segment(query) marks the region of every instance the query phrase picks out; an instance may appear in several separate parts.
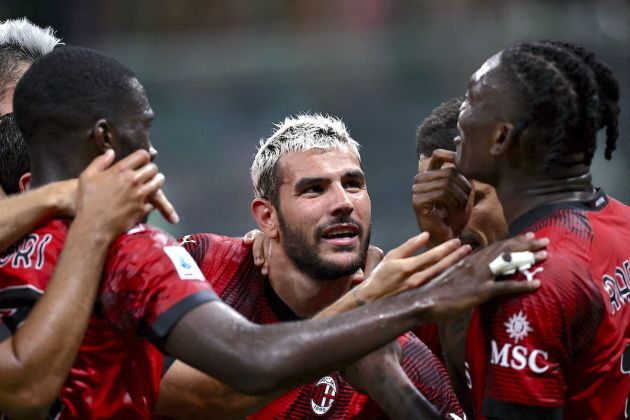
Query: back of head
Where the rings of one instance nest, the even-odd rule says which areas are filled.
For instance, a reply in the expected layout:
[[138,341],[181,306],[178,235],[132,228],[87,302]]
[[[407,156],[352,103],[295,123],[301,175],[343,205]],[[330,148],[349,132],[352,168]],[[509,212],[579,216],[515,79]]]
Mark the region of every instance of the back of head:
[[285,154],[306,151],[315,149],[324,151],[331,150],[348,150],[355,154],[360,162],[359,145],[350,135],[345,125],[340,119],[330,116],[318,114],[302,114],[294,117],[288,117],[281,123],[277,124],[274,132],[268,139],[262,139],[251,167],[251,175],[256,197],[267,199],[277,206],[278,202],[278,190],[280,179],[277,167],[278,160]]
[[77,133],[82,133],[92,128],[98,119],[106,119],[115,125],[123,120],[126,108],[135,93],[131,83],[134,76],[130,70],[111,57],[96,51],[79,47],[61,47],[35,61],[17,85],[14,98],[14,108],[15,118],[32,155],[33,150],[43,148],[63,155],[62,147],[72,147],[78,139]]
[[594,53],[582,47],[568,43],[556,41],[543,41],[516,44],[503,51],[501,57],[501,68],[504,75],[508,77],[512,86],[526,102],[521,104],[522,116],[515,122],[513,135],[518,136],[531,127],[546,134],[537,138],[535,146],[544,148],[544,162],[547,168],[562,163],[564,155],[583,153],[583,164],[590,165],[596,146],[596,135],[599,130],[606,127],[606,144],[605,157],[610,160],[618,136],[619,92],[618,83],[611,70],[606,64],[596,58]]
[[0,24],[0,99],[2,99],[5,89],[9,86],[17,83],[22,73],[21,69],[23,64],[29,64],[46,54],[50,52],[57,46],[62,44],[61,40],[55,36],[54,30],[50,27],[44,28],[39,27],[33,24],[25,18],[20,19],[6,20]]
[[455,145],[453,140],[457,135],[457,122],[463,98],[457,97],[449,100],[441,104],[431,112],[427,118],[423,120],[416,133],[416,149],[418,158],[430,157],[435,149],[443,149],[451,151],[455,151]]
[[7,194],[14,194],[19,192],[19,180],[23,174],[30,171],[30,161],[22,135],[15,122],[13,114],[11,113],[0,117],[0,185]]

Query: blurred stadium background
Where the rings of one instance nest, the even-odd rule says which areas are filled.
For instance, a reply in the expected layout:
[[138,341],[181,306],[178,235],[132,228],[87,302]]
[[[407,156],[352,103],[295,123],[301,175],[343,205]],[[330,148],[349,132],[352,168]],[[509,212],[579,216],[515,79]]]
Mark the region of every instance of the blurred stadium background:
[[621,134],[613,161],[605,161],[599,149],[594,166],[595,182],[610,194],[630,205],[629,87],[630,83],[630,9],[628,0],[570,1],[485,0],[469,1],[310,0],[97,0],[0,0],[0,19],[26,16],[39,25],[52,25],[67,43],[92,47],[112,54],[134,70],[145,87],[157,116],[152,131],[153,143],[160,152],[158,163],[167,177],[167,192],[183,218],[179,226],[168,227],[155,215],[151,220],[177,236],[199,230],[239,236],[255,226],[248,209],[252,194],[248,170],[259,139],[272,133],[272,124],[291,114],[309,111],[341,116],[363,148],[363,160],[373,204],[373,240],[387,250],[418,231],[410,205],[410,189],[416,170],[414,135],[418,124],[439,102],[464,93],[468,78],[486,58],[515,41],[554,37],[590,46],[613,67],[622,87]]

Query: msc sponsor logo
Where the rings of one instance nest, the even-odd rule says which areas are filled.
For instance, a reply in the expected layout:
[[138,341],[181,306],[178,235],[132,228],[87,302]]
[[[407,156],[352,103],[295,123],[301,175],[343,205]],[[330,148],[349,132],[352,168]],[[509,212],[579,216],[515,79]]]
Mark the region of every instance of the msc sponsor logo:
[[521,340],[525,339],[533,330],[526,316],[523,311],[519,311],[511,316],[505,324],[506,331],[510,338],[513,339],[515,344],[510,343],[506,343],[501,346],[495,340],[491,340],[491,353],[490,364],[521,371],[526,368],[538,374],[544,373],[549,367],[547,363],[548,357],[548,352],[538,349],[531,349],[525,346],[516,344]]
[[313,388],[311,394],[311,405],[313,412],[318,415],[322,415],[328,412],[334,403],[337,391],[337,385],[334,379],[328,375],[319,380]]

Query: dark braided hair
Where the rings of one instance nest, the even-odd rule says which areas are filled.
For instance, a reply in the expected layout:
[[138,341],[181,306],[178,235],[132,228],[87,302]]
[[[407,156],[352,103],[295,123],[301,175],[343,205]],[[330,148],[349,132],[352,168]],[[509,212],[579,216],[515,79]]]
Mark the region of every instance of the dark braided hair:
[[590,67],[594,74],[598,86],[599,96],[602,108],[601,113],[601,119],[599,129],[606,128],[606,143],[605,156],[609,161],[612,157],[612,154],[616,147],[616,141],[619,134],[618,121],[618,117],[620,110],[618,102],[620,97],[619,85],[610,67],[605,63],[597,59],[594,52],[579,46],[565,42],[551,40],[546,43],[566,49],[582,59],[584,63]]
[[617,104],[619,97],[617,83],[608,66],[597,60],[592,52],[570,44],[553,41],[515,44],[503,52],[501,59],[503,72],[516,84],[518,92],[522,94],[527,104],[525,113],[515,124],[513,135],[518,136],[530,127],[539,127],[547,129],[549,133],[546,149],[547,153],[544,163],[547,168],[562,162],[565,155],[569,153],[584,153],[584,164],[590,165],[596,146],[596,134],[603,126],[607,127],[606,159],[610,159],[618,134],[617,124],[619,108]]

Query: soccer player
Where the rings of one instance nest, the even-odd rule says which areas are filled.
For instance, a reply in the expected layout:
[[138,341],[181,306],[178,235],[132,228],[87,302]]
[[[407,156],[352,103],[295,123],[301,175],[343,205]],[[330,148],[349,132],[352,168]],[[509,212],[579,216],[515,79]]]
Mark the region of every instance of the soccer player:
[[[53,50],[56,46],[63,45],[60,39],[56,37],[53,28],[41,28],[33,24],[25,18],[21,19],[10,19],[0,23],[0,117],[12,112],[13,108],[13,94],[18,81],[34,60]],[[9,176],[24,176],[23,184],[31,177],[28,173],[30,167],[28,160],[22,158],[3,167],[3,181],[7,180],[8,169],[19,169],[15,174]],[[0,190],[0,196],[17,192],[15,191]],[[13,140],[16,137],[8,137]]]
[[[301,115],[294,118],[287,118],[260,147],[252,165],[252,179],[256,196],[252,204],[252,212],[260,228],[270,239],[269,275],[262,275],[254,264],[253,250],[241,240],[210,234],[187,235],[182,244],[197,262],[205,277],[224,301],[252,322],[264,324],[292,321],[314,316],[350,290],[356,272],[363,267],[370,237],[371,209],[366,181],[361,167],[358,143],[351,138],[341,120],[321,115]],[[442,415],[463,415],[441,364],[411,333],[399,338],[404,372],[412,381],[401,382],[392,370],[401,370],[398,358],[390,366],[388,358],[374,359],[360,369],[359,385],[384,406],[390,417],[406,418],[428,414],[405,410],[417,388],[434,404]],[[335,418],[374,417],[383,414],[368,397],[352,389],[354,375],[346,369],[342,374],[334,372],[287,393],[254,414],[250,418],[301,418],[326,414]],[[234,401],[235,397],[220,393],[215,404],[213,388],[207,391],[203,375],[185,371],[178,361],[163,378],[157,412],[171,417],[186,418],[217,415],[217,406],[227,399]],[[468,252],[467,246],[459,249],[457,240],[424,255],[434,275],[453,265]],[[260,400],[245,397],[243,406],[229,414],[242,417],[257,407]],[[363,288],[358,293],[371,301],[367,288]],[[439,261],[439,267],[431,266],[431,261]],[[191,378],[197,378],[197,384],[192,383]]]
[[592,187],[589,169],[596,147],[597,132],[605,128],[606,136],[605,157],[610,160],[617,137],[619,88],[612,71],[590,51],[577,46],[556,42],[533,42],[513,45],[487,60],[470,80],[467,95],[460,113],[455,164],[465,177],[494,185],[502,204],[511,235],[528,232],[549,237],[551,241],[548,260],[514,276],[518,279],[542,281],[542,287],[531,295],[491,301],[473,315],[468,336],[467,354],[475,406],[479,418],[567,418],[619,419],[629,416],[630,368],[630,208]]
[[[260,326],[250,322],[219,300],[188,253],[166,234],[148,225],[140,225],[117,238],[108,255],[94,313],[75,362],[61,391],[57,413],[64,417],[150,417],[157,394],[163,359],[160,349],[239,390],[251,393],[266,393],[287,388],[336,369],[385,344],[420,322],[444,319],[499,294],[533,291],[539,286],[537,282],[496,282],[487,265],[498,255],[517,250],[540,250],[547,242],[524,236],[498,244],[469,257],[425,286],[330,318]],[[142,86],[130,70],[108,56],[85,48],[66,47],[55,50],[34,62],[17,85],[14,98],[14,113],[31,155],[32,187],[76,176],[98,154],[112,147],[121,158],[140,148],[155,153],[149,139],[149,128],[154,115]],[[19,249],[31,246],[36,250],[26,260],[19,251],[6,255],[7,264],[0,268],[0,285],[45,288],[67,231],[67,222],[58,218],[36,230],[34,240],[22,242]],[[372,274],[372,280],[413,278],[422,259],[411,256],[419,243],[416,237],[390,253]]]
[[[10,329],[17,327],[12,322],[24,319],[24,314],[15,313],[3,318],[0,329],[0,410],[14,418],[43,418],[57,396],[75,358],[93,308],[101,272],[109,246],[118,235],[143,218],[154,206],[147,204],[148,198],[160,188],[164,179],[150,162],[148,153],[140,150],[108,169],[114,158],[114,153],[110,151],[98,157],[81,174],[77,191],[76,216],[69,228],[64,248],[54,273],[45,293],[37,288],[22,289],[2,286],[0,290],[0,306],[4,312],[27,303],[34,306],[20,328],[12,336]],[[0,201],[0,234],[3,249],[17,229],[26,229],[28,221],[43,215],[34,210],[43,208],[45,203],[65,202],[66,195],[60,195],[64,200],[57,200],[57,190],[45,188]],[[15,251],[23,258],[23,263],[32,258],[34,249],[23,247]],[[38,239],[29,234],[23,243],[31,244]],[[0,264],[5,265],[9,262],[4,255],[0,260]],[[74,202],[71,207],[74,215]]]

